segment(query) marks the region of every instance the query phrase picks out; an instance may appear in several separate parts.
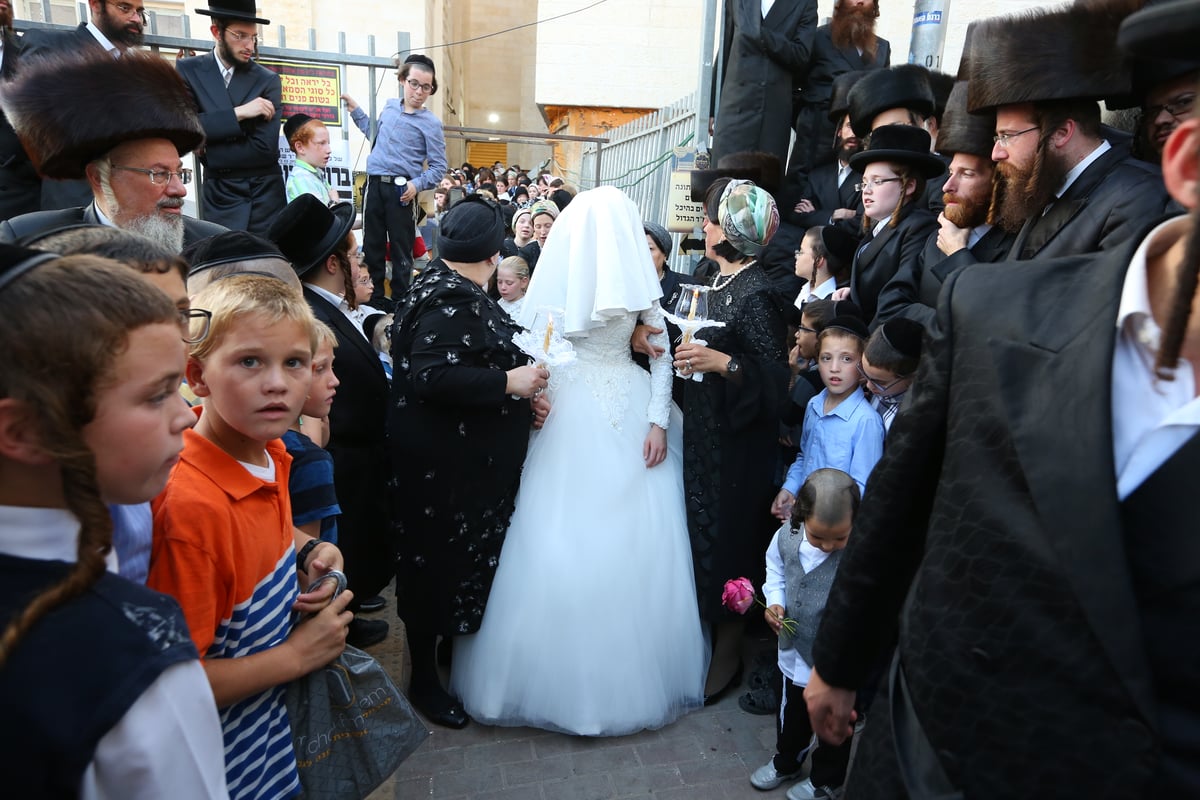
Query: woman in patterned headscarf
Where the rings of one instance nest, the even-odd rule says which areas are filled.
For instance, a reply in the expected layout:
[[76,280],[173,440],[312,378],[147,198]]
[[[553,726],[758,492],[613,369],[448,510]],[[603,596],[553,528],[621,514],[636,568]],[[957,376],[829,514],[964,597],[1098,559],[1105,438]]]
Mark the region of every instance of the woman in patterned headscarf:
[[768,513],[774,489],[779,415],[786,392],[788,370],[784,305],[756,259],[778,227],[778,213],[771,195],[751,182],[720,179],[707,191],[704,226],[707,255],[720,266],[708,296],[708,317],[725,323],[724,327],[703,329],[699,336],[708,343],[683,343],[675,352],[675,366],[685,374],[703,374],[703,381],[685,380],[684,401],[684,476],[688,518],[701,617],[712,629],[714,649],[705,690],[707,702],[738,682],[743,618],[723,609],[719,600],[725,579],[762,574],[762,555],[777,524]]

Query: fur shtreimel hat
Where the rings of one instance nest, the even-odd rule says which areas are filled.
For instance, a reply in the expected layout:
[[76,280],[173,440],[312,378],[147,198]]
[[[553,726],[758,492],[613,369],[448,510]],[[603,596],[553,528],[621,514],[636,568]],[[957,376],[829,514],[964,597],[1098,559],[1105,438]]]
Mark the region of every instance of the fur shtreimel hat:
[[849,95],[851,90],[863,76],[867,74],[867,70],[858,70],[844,73],[836,77],[832,83],[829,113],[829,119],[837,125],[840,125],[843,116],[849,112]]
[[968,82],[968,110],[973,113],[1005,105],[1062,100],[1097,100],[1129,94],[1130,85],[1129,65],[1121,58],[1116,45],[1117,31],[1124,18],[1143,4],[1145,0],[1081,0],[1074,5],[1050,11],[1036,10],[1018,16],[996,17],[978,21],[972,32]]
[[257,16],[255,0],[216,0],[216,4],[210,3],[208,9],[196,9],[196,13],[213,17],[219,19],[238,21],[247,21],[268,26],[270,21]]
[[878,115],[887,110],[897,108],[909,109],[927,116],[932,115],[935,109],[935,100],[926,69],[907,66],[902,69],[893,68],[868,71],[850,90],[848,111],[852,128],[857,136],[864,137],[871,132],[871,124]]
[[995,116],[994,110],[973,115],[967,111],[968,86],[966,81],[957,81],[951,92],[939,128],[936,149],[941,155],[951,155],[955,153],[965,153],[980,156],[990,160],[994,144]]
[[194,102],[182,78],[168,61],[158,56],[131,50],[117,60],[105,53],[57,54],[24,63],[22,72],[0,94],[0,104],[38,172],[47,178],[83,179],[86,165],[124,142],[161,137],[172,142],[181,156],[196,149],[205,139]]

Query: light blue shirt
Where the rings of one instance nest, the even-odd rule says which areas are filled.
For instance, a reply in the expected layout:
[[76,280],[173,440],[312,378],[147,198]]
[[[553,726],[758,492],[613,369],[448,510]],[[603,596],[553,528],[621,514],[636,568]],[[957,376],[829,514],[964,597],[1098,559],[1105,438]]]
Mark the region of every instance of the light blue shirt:
[[[393,97],[387,101],[380,115],[377,127],[378,134],[366,163],[368,175],[403,176],[416,185],[417,191],[434,189],[445,173],[447,164],[442,123],[427,109],[423,108],[413,113],[405,113],[402,100]],[[351,118],[364,135],[369,135],[369,119],[360,106],[351,113]]]
[[823,468],[834,468],[846,472],[858,483],[860,491],[864,491],[867,478],[883,453],[884,427],[879,413],[871,407],[860,386],[827,415],[823,410],[828,390],[823,390],[810,400],[807,405],[799,455],[788,471],[783,487],[795,496],[810,473]]

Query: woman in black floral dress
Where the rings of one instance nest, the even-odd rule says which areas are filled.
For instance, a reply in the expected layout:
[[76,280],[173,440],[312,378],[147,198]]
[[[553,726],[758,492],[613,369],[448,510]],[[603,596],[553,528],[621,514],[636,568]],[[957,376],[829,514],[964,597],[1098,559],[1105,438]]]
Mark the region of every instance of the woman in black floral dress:
[[442,258],[430,264],[396,308],[392,337],[393,383],[388,425],[396,481],[394,488],[398,526],[397,591],[400,617],[405,621],[413,667],[410,700],[433,722],[459,728],[468,722],[459,702],[444,690],[436,673],[436,637],[472,633],[479,627],[512,511],[533,417],[529,398],[546,386],[547,371],[529,365],[529,358],[515,346],[511,336],[519,330],[483,289],[494,270],[505,227],[499,209],[482,198],[468,198],[445,214],[439,240]]
[[674,364],[683,374],[703,374],[703,381],[684,380],[683,463],[686,501],[700,613],[713,634],[714,648],[705,689],[706,700],[724,691],[738,676],[744,620],[721,607],[720,598],[725,580],[763,573],[763,554],[778,523],[768,514],[774,491],[779,413],[785,398],[788,372],[784,304],[755,258],[778,227],[778,214],[770,194],[748,182],[720,179],[711,186],[706,197],[706,254],[720,266],[707,298],[709,318],[726,323],[724,327],[703,329],[696,335],[708,345],[687,344],[677,347]]

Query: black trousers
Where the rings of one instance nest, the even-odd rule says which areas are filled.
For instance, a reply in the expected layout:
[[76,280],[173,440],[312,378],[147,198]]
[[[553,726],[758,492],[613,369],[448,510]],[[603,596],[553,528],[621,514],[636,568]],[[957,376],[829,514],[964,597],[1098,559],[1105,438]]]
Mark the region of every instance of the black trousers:
[[[813,732],[803,693],[805,687],[796,685],[784,676],[780,710],[777,722],[777,752],[774,759],[775,770],[781,774],[789,774],[798,770],[813,744]],[[812,755],[812,765],[810,779],[814,787],[840,787],[845,781],[851,750],[852,738],[848,738],[840,746],[818,741]]]
[[400,196],[407,187],[383,182],[379,176],[369,176],[364,208],[364,236],[363,247],[364,259],[374,284],[374,292],[369,304],[378,307],[378,301],[385,296],[385,275],[389,240],[392,266],[391,298],[399,298],[411,284],[412,254],[416,236],[415,213],[416,201],[401,205]]

